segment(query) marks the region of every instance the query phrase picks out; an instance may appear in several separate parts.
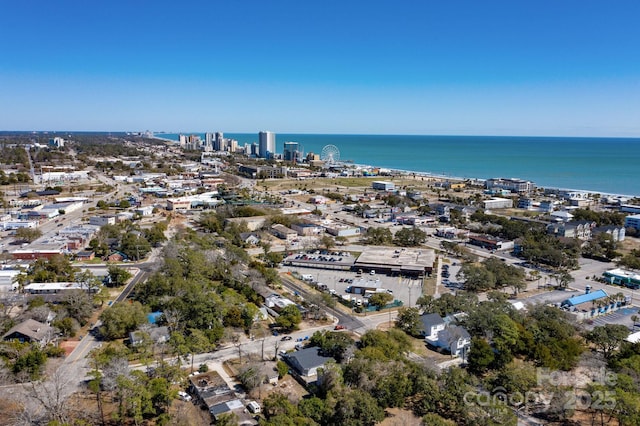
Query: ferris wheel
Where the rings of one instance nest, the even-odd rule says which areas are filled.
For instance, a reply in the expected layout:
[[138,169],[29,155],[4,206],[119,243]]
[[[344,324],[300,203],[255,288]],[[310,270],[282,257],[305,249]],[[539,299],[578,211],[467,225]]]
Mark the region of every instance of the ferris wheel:
[[340,154],[339,149],[334,145],[330,144],[323,147],[320,158],[327,164],[334,164],[340,161]]

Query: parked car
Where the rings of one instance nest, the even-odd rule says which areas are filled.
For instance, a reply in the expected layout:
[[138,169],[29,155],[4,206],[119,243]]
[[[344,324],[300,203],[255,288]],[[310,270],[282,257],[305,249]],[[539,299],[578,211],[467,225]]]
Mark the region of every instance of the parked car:
[[290,336],[283,336],[281,339],[281,341],[287,341],[292,340],[292,337]]
[[336,325],[334,328],[334,330],[342,330],[346,329],[346,327],[342,325]]
[[179,391],[178,394],[178,395],[182,401],[188,402],[192,400],[192,397],[187,393],[183,391]]

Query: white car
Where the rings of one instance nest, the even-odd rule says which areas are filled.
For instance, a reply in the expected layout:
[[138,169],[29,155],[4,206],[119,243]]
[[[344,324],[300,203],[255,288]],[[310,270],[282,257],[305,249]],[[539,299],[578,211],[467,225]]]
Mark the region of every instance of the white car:
[[192,397],[187,393],[183,391],[179,391],[178,394],[179,398],[186,402],[190,402],[192,399]]

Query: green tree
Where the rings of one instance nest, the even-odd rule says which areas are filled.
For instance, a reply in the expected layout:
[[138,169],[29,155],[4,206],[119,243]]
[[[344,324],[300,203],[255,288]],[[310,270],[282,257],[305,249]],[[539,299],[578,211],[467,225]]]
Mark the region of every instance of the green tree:
[[372,245],[387,245],[391,244],[393,240],[393,236],[391,232],[388,228],[374,227],[369,227],[365,235],[365,243]]
[[284,377],[288,373],[289,369],[288,365],[284,362],[280,360],[278,360],[276,364],[276,368],[278,372],[278,376],[280,379]]
[[139,302],[134,302],[130,303],[118,303],[103,311],[100,317],[102,324],[100,331],[105,338],[110,340],[127,337],[127,333],[135,330],[139,325],[143,324],[147,321],[145,309]]
[[340,394],[336,396],[337,398],[332,417],[331,423],[348,426],[372,426],[384,419],[385,415],[383,410],[372,396],[366,392],[358,389],[345,390]]
[[108,275],[109,279],[107,282],[109,287],[118,287],[123,285],[133,276],[130,272],[123,268],[114,265],[108,266]]
[[285,329],[286,330],[291,330],[295,329],[302,320],[302,316],[300,310],[294,305],[289,305],[284,307],[279,314],[279,316],[276,320],[276,325]]
[[144,237],[149,243],[152,247],[158,247],[163,242],[167,240],[165,233],[167,227],[164,222],[159,222],[161,223],[156,223],[150,228],[144,230]]
[[323,235],[320,239],[319,243],[321,247],[322,247],[327,250],[331,250],[335,245],[335,241],[333,237],[329,235]]
[[127,255],[128,258],[134,260],[139,260],[145,257],[151,250],[151,246],[147,240],[142,236],[132,232],[127,232],[122,238],[120,247],[122,252]]
[[464,263],[456,276],[460,280],[464,281],[465,288],[467,291],[478,292],[484,291],[495,288],[496,282],[496,278],[494,274],[482,265],[476,265],[468,263]]
[[14,238],[16,241],[31,242],[42,236],[42,232],[38,229],[34,228],[29,228],[23,227],[25,228],[19,228],[15,231]]
[[315,397],[310,398],[305,398],[300,401],[298,405],[298,409],[301,416],[313,420],[317,424],[326,424],[331,415],[331,410],[326,400]]
[[346,333],[322,331],[317,331],[311,336],[310,343],[311,346],[317,346],[321,348],[322,352],[328,356],[334,357],[340,363],[348,349],[353,346],[354,342],[352,338]]
[[394,241],[396,245],[404,247],[411,247],[418,246],[422,244],[426,241],[426,233],[417,227],[411,228],[403,228],[396,232]]
[[374,293],[369,299],[369,305],[374,306],[379,310],[383,308],[388,304],[393,301],[394,297],[388,293]]
[[484,338],[478,337],[472,337],[471,346],[467,359],[470,371],[477,375],[483,375],[492,365],[495,358],[494,350]]
[[399,309],[397,318],[396,319],[396,326],[408,334],[412,336],[419,336],[422,324],[420,318],[420,314],[418,308],[411,307],[407,308],[403,307]]
[[627,337],[629,335],[629,331],[626,326],[618,324],[606,324],[603,326],[596,326],[589,332],[585,336],[588,341],[596,346],[603,354],[607,360],[611,358],[614,352]]

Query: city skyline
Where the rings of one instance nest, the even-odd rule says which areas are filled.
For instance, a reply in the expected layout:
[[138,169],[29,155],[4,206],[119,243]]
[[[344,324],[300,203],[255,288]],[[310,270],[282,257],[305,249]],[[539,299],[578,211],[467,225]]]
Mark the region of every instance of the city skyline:
[[266,128],[278,133],[512,135],[640,137],[640,82],[640,61],[634,51],[640,39],[634,20],[640,10],[638,3],[624,0],[611,5],[593,1],[539,2],[522,4],[505,1],[440,3],[436,2],[324,2],[320,5],[289,1],[266,4],[254,0],[232,5],[227,2],[153,2],[153,7],[116,1],[100,5],[100,9],[86,9],[85,3],[66,1],[58,3],[39,2],[5,4],[6,19],[0,34],[7,42],[0,60],[0,130],[156,131],[189,132],[222,129],[228,132],[249,133]]

